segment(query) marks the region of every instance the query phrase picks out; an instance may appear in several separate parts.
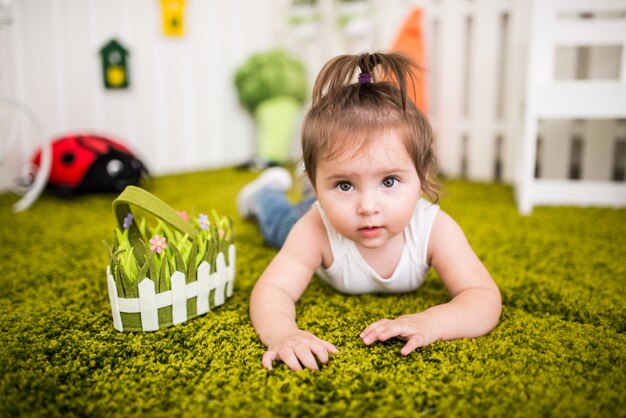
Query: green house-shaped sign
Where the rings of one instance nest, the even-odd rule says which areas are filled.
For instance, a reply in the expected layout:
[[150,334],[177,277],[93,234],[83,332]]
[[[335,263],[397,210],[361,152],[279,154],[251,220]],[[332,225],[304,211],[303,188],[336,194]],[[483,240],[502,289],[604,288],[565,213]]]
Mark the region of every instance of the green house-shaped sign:
[[102,74],[105,88],[110,89],[127,89],[129,85],[128,61],[129,53],[121,44],[114,39],[112,39],[101,48],[100,52],[102,63]]

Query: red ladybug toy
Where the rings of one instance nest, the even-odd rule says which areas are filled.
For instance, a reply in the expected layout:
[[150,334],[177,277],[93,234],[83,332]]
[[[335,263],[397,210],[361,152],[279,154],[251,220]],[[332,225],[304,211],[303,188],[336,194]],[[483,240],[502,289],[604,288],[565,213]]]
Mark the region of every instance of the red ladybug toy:
[[[102,136],[90,135],[71,135],[55,140],[51,143],[52,153],[52,163],[48,181],[48,185],[52,187],[60,197],[70,197],[77,194],[88,193],[121,193],[127,185],[137,185],[143,175],[147,176],[148,172],[143,163],[125,146],[119,142]],[[34,165],[39,166],[42,152],[38,151],[32,160]]]

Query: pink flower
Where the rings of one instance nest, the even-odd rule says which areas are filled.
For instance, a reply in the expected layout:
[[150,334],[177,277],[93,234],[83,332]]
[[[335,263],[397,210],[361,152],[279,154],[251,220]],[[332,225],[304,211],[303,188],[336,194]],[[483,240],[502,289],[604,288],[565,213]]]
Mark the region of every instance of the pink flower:
[[184,211],[180,211],[176,213],[184,220],[187,221],[189,220],[189,218],[186,212]]
[[166,239],[165,237],[160,237],[157,233],[153,238],[149,240],[150,245],[151,244],[150,250],[159,254],[167,247],[165,243]]

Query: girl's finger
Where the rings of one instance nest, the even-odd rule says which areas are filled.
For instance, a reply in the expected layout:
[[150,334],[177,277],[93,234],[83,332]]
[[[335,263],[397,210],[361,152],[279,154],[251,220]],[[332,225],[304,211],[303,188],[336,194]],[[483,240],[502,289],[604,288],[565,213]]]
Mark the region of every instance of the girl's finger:
[[340,350],[335,347],[334,345],[329,342],[322,340],[321,341],[322,343],[325,347],[327,351],[331,354],[335,354],[339,353]]
[[339,351],[335,346],[328,342],[323,340],[319,339],[317,344],[311,346],[313,352],[322,364],[328,364],[330,358],[330,354],[335,354],[339,352]]
[[311,347],[303,345],[296,350],[295,353],[300,364],[305,367],[309,369],[319,371],[319,367],[311,350]]
[[302,366],[293,350],[290,348],[286,347],[282,349],[278,353],[280,360],[288,366],[291,370],[296,371],[302,370]]
[[321,364],[328,364],[329,358],[329,354],[327,350],[325,345],[323,345],[320,340],[320,343],[311,345],[311,350],[314,356],[318,359]]
[[268,370],[272,370],[273,368],[273,361],[277,359],[277,353],[273,351],[269,350],[267,351],[266,351],[262,357],[262,365]]
[[406,356],[419,347],[422,347],[426,345],[426,340],[424,336],[420,334],[415,334],[410,338],[401,350],[402,355]]
[[381,319],[371,324],[362,331],[360,335],[361,339],[373,331],[377,328],[384,324],[384,323],[390,321],[387,319]]
[[367,345],[369,345],[376,341],[386,341],[391,338],[401,335],[403,331],[403,325],[398,323],[395,321],[388,321],[374,329],[368,334],[363,337],[363,342]]

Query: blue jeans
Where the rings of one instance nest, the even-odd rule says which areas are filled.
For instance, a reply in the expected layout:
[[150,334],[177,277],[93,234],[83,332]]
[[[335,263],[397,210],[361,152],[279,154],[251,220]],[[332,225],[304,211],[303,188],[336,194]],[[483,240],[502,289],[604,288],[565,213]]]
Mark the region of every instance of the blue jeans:
[[256,217],[265,241],[271,246],[280,249],[284,243],[290,231],[297,221],[309,210],[316,200],[314,196],[306,198],[297,204],[291,203],[283,192],[277,190],[269,187],[266,187],[256,192],[252,197],[254,204],[256,213]]

